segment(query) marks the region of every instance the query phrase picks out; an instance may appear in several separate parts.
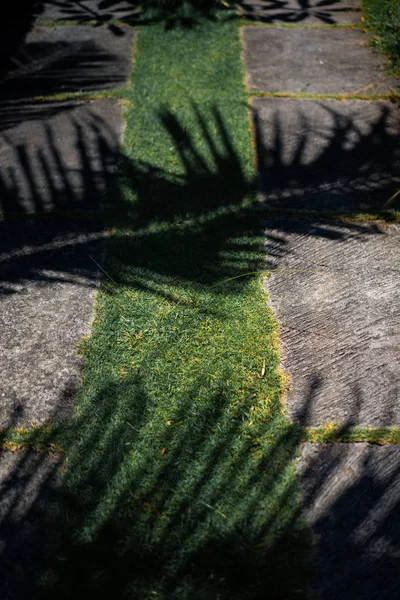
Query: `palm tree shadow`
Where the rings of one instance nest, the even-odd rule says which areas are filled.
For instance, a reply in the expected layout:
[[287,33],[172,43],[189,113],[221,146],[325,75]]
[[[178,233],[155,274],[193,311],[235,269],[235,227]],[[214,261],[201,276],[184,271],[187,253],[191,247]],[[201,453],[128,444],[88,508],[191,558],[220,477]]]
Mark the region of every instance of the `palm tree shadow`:
[[359,20],[358,14],[360,9],[358,2],[349,3],[349,2],[342,3],[342,0],[296,0],[289,2],[286,0],[257,0],[256,2],[249,0],[240,0],[239,3],[243,15],[247,20],[260,23],[279,23],[294,24],[301,23],[310,19],[322,25],[334,25],[343,22],[343,17],[352,17],[354,13],[354,21]]
[[[183,424],[180,431],[154,414],[154,401],[138,375],[119,380],[104,367],[101,384],[93,390],[85,388],[86,395],[67,433],[68,466],[54,513],[49,515],[49,527],[53,532],[48,553],[39,572],[48,597],[86,597],[94,591],[109,591],[121,597],[140,597],[151,586],[166,597],[213,598],[216,592],[223,598],[305,598],[309,577],[310,538],[299,513],[293,462],[301,446],[302,432],[294,425],[277,423],[274,417],[261,426],[257,443],[244,434],[242,420],[231,418],[229,401],[223,389],[211,394],[201,416],[192,410],[194,398],[205,382],[199,375],[168,421]],[[104,285],[105,292],[115,293],[115,281],[127,291],[143,289],[156,297],[170,297],[190,305],[198,290],[234,297],[249,279],[265,271],[263,220],[268,214],[257,199],[257,180],[244,172],[233,138],[217,108],[208,122],[201,110],[193,106],[193,114],[206,151],[201,151],[176,114],[164,109],[158,115],[160,125],[168,134],[181,167],[169,171],[129,157],[120,157],[120,175],[108,189],[113,204],[108,223],[119,228],[110,236],[105,270],[111,278]],[[82,129],[75,127],[80,145],[80,165],[90,169],[83,188],[93,191],[93,166],[88,166]],[[97,120],[93,127],[97,148],[107,148]],[[290,177],[291,166],[281,160],[276,167],[278,181],[282,182],[283,170]],[[257,444],[272,438],[276,440],[263,449],[262,460],[257,454]],[[278,133],[273,140],[277,155],[282,154]],[[313,236],[324,235],[323,230],[315,227]],[[310,406],[315,386],[304,404]],[[62,161],[58,161],[61,176],[65,171]],[[286,224],[282,221],[281,233],[284,237]],[[215,430],[221,432],[217,439],[211,433]],[[342,236],[339,223],[336,235]],[[296,178],[302,170],[297,165]]]

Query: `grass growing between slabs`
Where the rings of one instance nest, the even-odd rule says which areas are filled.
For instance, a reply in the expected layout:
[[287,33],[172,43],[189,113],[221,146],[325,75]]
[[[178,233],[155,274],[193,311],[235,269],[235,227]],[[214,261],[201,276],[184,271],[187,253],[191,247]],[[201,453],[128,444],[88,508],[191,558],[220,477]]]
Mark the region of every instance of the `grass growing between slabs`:
[[276,324],[266,302],[264,287],[265,252],[261,218],[256,198],[257,180],[240,55],[241,49],[237,22],[203,21],[193,28],[165,30],[160,24],[141,28],[138,35],[120,172],[114,191],[114,212],[103,285],[99,298],[92,337],[80,346],[86,360],[84,378],[75,402],[75,414],[68,437],[62,489],[54,517],[52,549],[41,582],[49,598],[91,597],[98,592],[112,593],[115,598],[283,599],[304,598],[309,584],[310,535],[299,517],[295,462],[302,433],[286,421],[281,400],[286,381],[279,369],[279,347]]
[[400,0],[363,0],[363,13],[366,25],[371,32],[375,34],[374,39],[374,45],[382,52],[387,55],[390,61],[389,65],[392,72],[397,75],[400,75]]

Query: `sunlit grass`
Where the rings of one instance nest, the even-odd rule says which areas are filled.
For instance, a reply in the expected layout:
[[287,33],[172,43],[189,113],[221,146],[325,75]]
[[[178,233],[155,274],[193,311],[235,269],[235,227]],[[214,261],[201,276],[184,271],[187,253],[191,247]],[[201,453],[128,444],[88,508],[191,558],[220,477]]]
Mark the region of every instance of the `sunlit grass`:
[[68,430],[66,463],[50,562],[42,580],[49,597],[67,597],[109,593],[118,598],[283,598],[306,598],[309,580],[310,540],[307,528],[299,517],[295,463],[302,432],[286,422],[282,400],[287,380],[280,371],[279,341],[276,321],[268,306],[265,290],[265,255],[262,225],[257,198],[257,178],[243,76],[238,24],[204,21],[192,29],[141,28],[139,35],[126,117],[127,127],[118,180],[115,185],[104,281],[97,305],[93,335],[79,347],[86,360],[85,374],[75,402],[73,424]]

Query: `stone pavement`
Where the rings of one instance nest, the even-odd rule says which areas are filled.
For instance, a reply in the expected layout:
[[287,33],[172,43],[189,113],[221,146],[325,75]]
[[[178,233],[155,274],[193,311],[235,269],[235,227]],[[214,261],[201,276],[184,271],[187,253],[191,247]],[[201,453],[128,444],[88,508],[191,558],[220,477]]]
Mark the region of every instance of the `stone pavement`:
[[[82,361],[77,352],[77,344],[90,330],[95,295],[99,285],[105,238],[100,212],[106,204],[106,192],[117,164],[123,129],[122,104],[118,99],[67,99],[70,92],[99,92],[125,86],[132,64],[134,30],[120,23],[115,27],[106,22],[120,20],[122,8],[132,10],[132,2],[108,3],[107,13],[102,2],[60,2],[43,2],[42,25],[34,26],[0,78],[0,349],[2,380],[0,388],[0,428],[23,427],[70,418],[74,391],[81,373]],[[50,499],[55,489],[61,460],[59,456],[26,451],[0,453],[0,597],[6,599],[33,598],[33,576],[46,541],[43,526],[43,516],[50,506]],[[65,11],[71,12],[74,4],[83,13],[79,19],[68,13],[68,19],[82,23],[74,26],[51,25],[50,21],[67,20]],[[89,25],[85,14],[97,7],[102,14],[97,27]]]
[[[284,0],[245,0],[241,10],[254,25],[242,29],[249,92],[261,93],[251,102],[257,142],[261,198],[266,210],[266,245],[270,275],[267,284],[270,300],[280,322],[283,345],[283,365],[292,379],[286,401],[289,417],[306,426],[318,426],[335,421],[345,430],[354,425],[369,427],[400,426],[400,269],[398,263],[400,244],[400,224],[356,219],[356,215],[379,213],[400,186],[399,108],[385,98],[400,91],[400,81],[387,76],[383,58],[370,47],[368,35],[358,28],[310,28],[302,26],[359,23],[361,2],[353,0]],[[318,543],[316,590],[323,600],[396,598],[400,587],[400,463],[400,446],[341,444],[304,444],[298,466],[303,493],[303,511],[314,529]],[[274,93],[300,96],[289,98],[273,97]],[[343,93],[363,99],[342,100]],[[338,99],[323,99],[326,94],[338,95]],[[296,25],[288,29],[278,25]]]

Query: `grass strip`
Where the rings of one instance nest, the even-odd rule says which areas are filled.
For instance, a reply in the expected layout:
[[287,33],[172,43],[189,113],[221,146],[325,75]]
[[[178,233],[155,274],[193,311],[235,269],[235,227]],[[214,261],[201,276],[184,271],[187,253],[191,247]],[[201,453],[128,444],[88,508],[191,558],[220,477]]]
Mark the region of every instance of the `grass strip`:
[[14,451],[27,448],[35,451],[58,452],[62,453],[66,442],[66,427],[60,424],[44,424],[29,428],[15,427],[9,427],[0,429],[0,448],[7,450]]
[[240,21],[240,27],[270,27],[274,28],[295,29],[356,29],[365,28],[365,25],[363,23],[357,24],[359,23],[342,24],[338,23],[330,24],[313,24],[291,23],[268,23],[255,20],[247,19],[244,16]]
[[264,597],[284,600],[307,597],[310,572],[310,533],[299,516],[295,463],[301,443],[301,432],[286,420],[281,399],[287,382],[281,371],[276,321],[266,302],[263,272],[265,268],[264,238],[257,199],[257,173],[244,84],[238,21],[202,21],[191,28],[142,27],[139,33],[126,118],[127,125],[119,178],[113,191],[114,213],[104,269],[107,274],[98,301],[92,336],[80,346],[87,362],[69,433],[63,495],[55,519],[53,545],[42,581],[49,598],[91,597],[99,591],[120,598],[254,599]]
[[373,43],[376,48],[387,56],[389,61],[388,66],[392,74],[400,76],[400,0],[363,0],[362,6],[364,23],[369,31],[374,34]]
[[330,211],[313,211],[277,208],[269,208],[265,209],[264,218],[291,217],[298,219],[315,219],[315,218],[327,220],[338,221],[345,223],[356,223],[391,222],[400,223],[400,211],[392,209],[383,210],[379,212],[370,213],[356,212],[343,213]]
[[400,94],[396,92],[385,94],[373,94],[369,95],[357,93],[349,94],[322,94],[300,93],[278,92],[248,91],[248,97],[285,98],[303,99],[322,100],[328,99],[341,100],[355,100],[378,101],[389,101],[395,103],[400,103]]
[[344,427],[338,424],[332,423],[328,423],[323,426],[316,428],[308,428],[304,429],[303,438],[305,442],[318,443],[335,443],[339,442],[354,443],[368,443],[380,445],[396,444],[400,444],[400,428],[396,427],[388,428],[358,427]]
[[88,92],[69,92],[53,94],[34,96],[31,98],[26,98],[31,100],[40,102],[65,101],[71,100],[76,101],[86,101],[110,98],[124,99],[128,97],[127,88],[115,88],[111,90],[103,90]]

